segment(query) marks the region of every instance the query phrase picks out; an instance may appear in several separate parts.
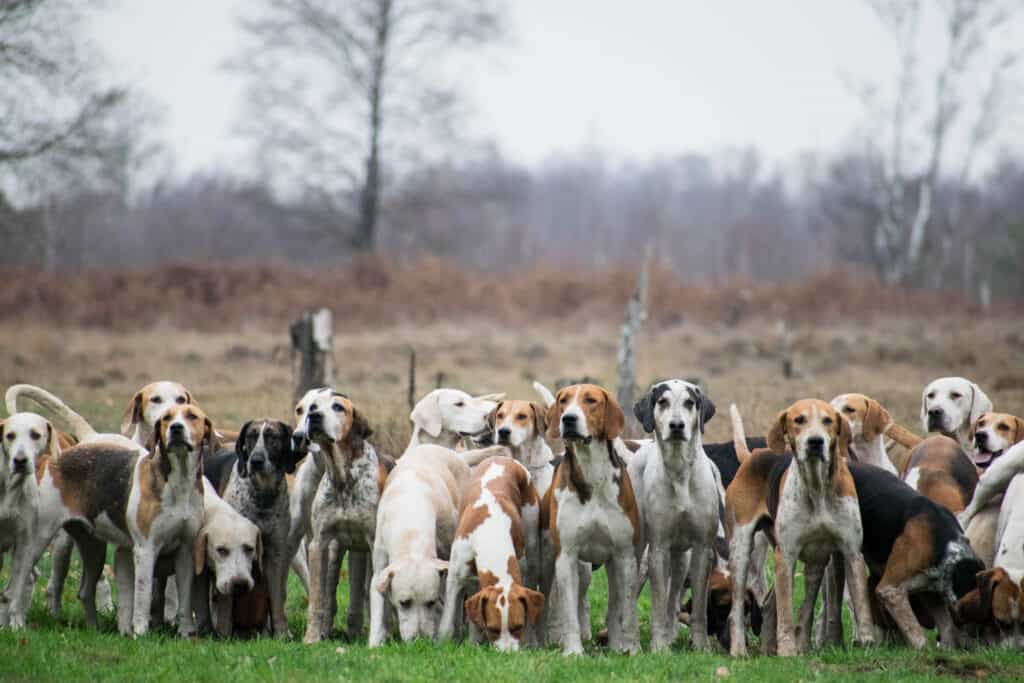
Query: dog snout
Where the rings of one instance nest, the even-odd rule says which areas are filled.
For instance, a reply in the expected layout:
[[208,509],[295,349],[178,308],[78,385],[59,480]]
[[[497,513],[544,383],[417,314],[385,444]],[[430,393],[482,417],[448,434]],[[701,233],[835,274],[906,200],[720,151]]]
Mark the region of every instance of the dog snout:
[[168,432],[170,437],[174,439],[180,439],[184,438],[185,432],[185,426],[181,423],[177,422],[172,424],[169,428]]
[[12,460],[13,471],[18,472],[27,472],[28,468],[28,457],[22,454],[17,454]]
[[499,443],[505,444],[509,442],[511,435],[511,430],[506,427],[502,427],[497,431]]
[[249,464],[250,468],[257,470],[262,470],[265,466],[267,462],[267,456],[265,452],[260,450],[254,452],[250,455]]
[[683,433],[685,430],[685,423],[681,421],[672,421],[668,424],[670,432],[675,433]]
[[233,579],[230,587],[232,594],[237,595],[244,593],[250,590],[252,586],[250,581],[241,577],[237,577]]
[[578,424],[578,416],[571,414],[564,414],[561,418],[562,424],[567,427],[571,426],[574,427]]
[[819,436],[809,436],[805,443],[808,454],[818,456],[822,456],[824,452],[825,441],[823,437]]
[[944,422],[944,411],[940,408],[932,408],[927,411],[928,419],[928,425],[930,430],[941,428]]
[[977,432],[975,435],[975,445],[979,448],[984,449],[988,444],[988,436],[987,432]]

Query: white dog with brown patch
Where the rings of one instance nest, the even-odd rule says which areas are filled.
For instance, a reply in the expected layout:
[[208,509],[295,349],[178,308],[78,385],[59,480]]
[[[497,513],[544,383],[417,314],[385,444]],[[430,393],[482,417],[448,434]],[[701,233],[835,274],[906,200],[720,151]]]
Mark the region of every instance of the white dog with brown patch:
[[441,388],[432,391],[422,398],[414,407],[410,414],[410,418],[413,424],[413,431],[405,453],[422,444],[434,444],[454,449],[466,440],[479,436],[490,431],[488,417],[504,394],[488,394],[474,397],[464,391],[448,388]]
[[527,548],[537,548],[538,526],[539,501],[528,472],[523,465],[508,457],[491,457],[472,469],[472,479],[464,494],[459,527],[452,547],[446,589],[446,596],[439,634],[441,639],[449,639],[454,635],[462,607],[463,591],[475,588],[475,594],[464,602],[475,641],[483,634],[499,651],[517,651],[522,643],[537,645],[534,629],[541,615],[545,599],[537,590],[539,571],[539,556],[527,556]]

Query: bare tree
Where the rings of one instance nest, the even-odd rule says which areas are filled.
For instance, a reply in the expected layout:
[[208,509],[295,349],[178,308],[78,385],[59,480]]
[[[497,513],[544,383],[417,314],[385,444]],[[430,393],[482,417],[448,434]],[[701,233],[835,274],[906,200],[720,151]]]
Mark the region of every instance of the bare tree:
[[[861,203],[865,215],[874,217],[863,226],[878,273],[888,283],[911,283],[919,280],[922,255],[929,240],[937,188],[945,175],[966,186],[981,148],[999,131],[1006,78],[1017,62],[1016,51],[997,52],[998,34],[1010,26],[1016,7],[1007,0],[950,0],[923,4],[918,0],[871,0],[867,2],[893,39],[899,55],[894,90],[888,100],[877,83],[860,89],[868,113],[862,173],[856,181],[864,194],[852,187],[852,203]],[[929,74],[924,66],[918,38],[931,7],[940,14],[945,50],[937,70]],[[960,128],[966,130],[966,152],[957,160],[948,159],[949,140]],[[971,86],[978,82],[985,82],[981,92]]]
[[[385,175],[390,161],[411,148],[410,140],[427,149],[450,120],[459,99],[454,77],[444,72],[453,54],[494,40],[503,32],[502,0],[264,0],[239,19],[250,44],[231,65],[246,75],[249,106],[242,123],[242,132],[260,141],[260,153],[272,179],[293,189],[315,193],[334,206],[338,219],[335,228],[355,250],[374,249]],[[423,134],[428,128],[433,134],[429,139]]]

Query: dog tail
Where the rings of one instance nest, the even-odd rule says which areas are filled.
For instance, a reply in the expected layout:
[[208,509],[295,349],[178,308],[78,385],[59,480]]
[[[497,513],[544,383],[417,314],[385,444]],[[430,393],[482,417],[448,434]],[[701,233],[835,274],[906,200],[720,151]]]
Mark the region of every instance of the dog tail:
[[462,451],[456,453],[469,467],[474,467],[488,458],[504,456],[511,457],[509,450],[504,446],[490,446],[488,447]]
[[741,464],[747,460],[751,455],[746,442],[745,432],[741,416],[738,409],[735,404],[730,404],[729,412],[732,424],[734,446],[737,458]]
[[922,440],[922,438],[896,422],[892,422],[882,433],[908,450],[915,448]]
[[96,430],[80,415],[69,407],[60,399],[42,388],[27,384],[18,384],[10,387],[5,394],[6,407],[9,414],[13,414],[18,411],[17,404],[19,398],[27,398],[62,420],[73,436],[80,442],[96,435]]
[[548,408],[555,403],[555,398],[551,391],[544,385],[538,381],[533,381],[533,389],[541,396],[544,407]]

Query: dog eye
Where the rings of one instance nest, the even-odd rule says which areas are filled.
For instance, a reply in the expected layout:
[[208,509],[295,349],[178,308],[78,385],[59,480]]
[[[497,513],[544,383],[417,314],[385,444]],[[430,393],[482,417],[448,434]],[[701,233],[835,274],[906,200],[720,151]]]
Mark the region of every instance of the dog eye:
[[584,403],[591,405],[596,404],[597,402],[596,398],[590,397],[589,396],[584,399]]
[[162,397],[158,396],[154,396],[149,399],[153,403],[158,404],[162,403]]
[[248,544],[244,544],[242,547],[243,552],[247,555],[251,554],[254,552],[254,548]]
[[178,396],[176,399],[176,403],[180,405],[182,405],[186,403],[187,402],[185,397],[183,396]]
[[195,421],[197,419],[197,415],[193,413],[190,412],[186,414],[186,418],[191,421]]
[[845,406],[842,410],[843,410],[843,412],[848,414],[852,414],[856,412],[855,409],[849,406]]
[[683,406],[688,410],[693,408],[695,404],[693,400],[689,399],[688,398],[685,402],[684,400]]
[[229,556],[230,552],[228,548],[223,546],[216,547],[216,551],[223,559]]
[[927,398],[930,399],[934,399],[935,397],[935,392],[931,392],[927,394]]
[[295,409],[296,415],[302,415],[303,411],[303,408],[300,406]]
[[657,405],[663,408],[667,408],[669,404],[669,403],[668,399],[664,398],[662,398],[657,401]]
[[435,605],[436,604],[434,600],[430,600],[432,601],[428,601],[425,605],[428,609],[432,609]]
[[464,401],[459,401],[455,403],[454,402],[454,406],[459,408],[464,407],[465,403]]
[[1005,423],[1001,423],[996,427],[1001,431],[1009,431],[1010,427],[1006,424]]
[[40,433],[33,430],[31,430],[29,435],[32,441],[37,441],[41,438],[41,434]]
[[402,600],[399,604],[402,609],[407,609],[411,608],[412,604],[412,600],[411,599],[407,599],[406,600]]
[[802,425],[806,423],[806,417],[802,415],[795,417],[794,422],[795,424]]
[[822,419],[822,423],[827,426],[834,424],[832,418],[828,417],[825,417]]
[[960,400],[958,399],[962,398],[962,394],[961,394],[957,392],[952,392],[950,395],[951,399],[956,400]]
[[516,419],[521,421],[524,420],[528,419],[528,416],[524,413],[520,413],[516,415]]
[[168,414],[166,415],[164,415],[162,419],[163,422],[170,422],[171,418],[172,417]]
[[341,404],[335,403],[331,405],[334,412],[344,412],[344,408]]
[[8,441],[14,441],[16,437],[16,433],[10,432],[12,433],[7,433],[5,436]]

